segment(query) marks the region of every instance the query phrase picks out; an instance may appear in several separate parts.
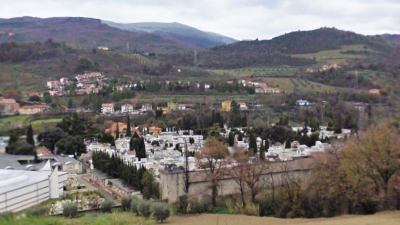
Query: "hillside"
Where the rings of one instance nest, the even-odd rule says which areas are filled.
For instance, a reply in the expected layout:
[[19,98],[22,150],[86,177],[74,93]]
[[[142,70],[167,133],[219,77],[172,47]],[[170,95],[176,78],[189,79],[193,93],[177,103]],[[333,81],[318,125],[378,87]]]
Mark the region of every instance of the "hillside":
[[230,44],[236,42],[236,40],[232,38],[218,34],[209,32],[202,31],[193,27],[178,23],[175,22],[171,23],[147,22],[139,23],[116,23],[108,21],[103,21],[103,23],[107,24],[114,27],[126,30],[133,31],[137,31],[155,34],[167,39],[191,48],[205,48],[214,47],[220,45]]
[[388,42],[397,46],[400,46],[400,35],[398,34],[385,34],[381,35],[377,35],[377,37],[379,37],[387,41]]
[[340,50],[343,46],[356,45],[362,45],[364,49],[358,50],[357,52],[353,51],[343,52],[346,54],[361,54],[359,55],[371,54],[371,49],[375,53],[392,51],[392,47],[386,41],[379,37],[365,36],[351,32],[343,31],[333,28],[321,28],[316,30],[306,31],[299,31],[293,32],[276,37],[270,40],[265,40],[243,41],[224,46],[220,46],[201,52],[199,56],[199,64],[205,67],[218,68],[234,68],[250,66],[256,66],[287,65],[291,66],[308,65],[313,64],[314,60],[303,57],[291,57],[295,54],[314,53],[326,50]]
[[76,17],[37,18],[31,17],[19,17],[21,18],[0,19],[0,42],[13,41],[21,43],[33,42],[37,41],[42,42],[52,38],[55,42],[65,42],[68,44],[81,47],[91,48],[101,46],[105,46],[115,50],[120,50],[134,52],[172,53],[184,50],[181,46],[172,41],[166,40],[157,35],[148,33],[128,31],[108,26],[97,19]]
[[153,60],[150,60],[143,56],[138,54],[125,54],[117,52],[97,51],[73,48],[69,46],[51,41],[24,44],[14,43],[4,43],[0,44],[0,91],[4,91],[5,89],[21,91],[36,90],[42,90],[45,86],[45,81],[56,78],[57,79],[64,76],[71,77],[76,73],[88,70],[100,71],[112,77],[149,75],[154,76],[168,74],[172,68],[170,65]]

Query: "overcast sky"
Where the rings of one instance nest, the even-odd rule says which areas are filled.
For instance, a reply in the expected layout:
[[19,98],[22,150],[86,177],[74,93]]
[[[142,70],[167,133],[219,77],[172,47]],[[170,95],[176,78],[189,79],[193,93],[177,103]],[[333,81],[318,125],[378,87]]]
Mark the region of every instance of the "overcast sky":
[[239,39],[264,39],[273,37],[290,31],[315,29],[323,26],[349,30],[365,34],[400,33],[400,0],[10,0],[0,0],[0,17],[5,18],[24,16],[49,17],[62,16],[77,16],[90,17],[119,22],[180,22],[207,31],[219,33]]

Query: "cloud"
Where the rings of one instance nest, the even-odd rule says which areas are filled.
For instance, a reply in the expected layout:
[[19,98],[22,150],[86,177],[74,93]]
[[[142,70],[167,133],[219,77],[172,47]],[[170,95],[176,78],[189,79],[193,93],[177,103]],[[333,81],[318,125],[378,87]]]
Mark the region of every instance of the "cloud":
[[396,0],[337,0],[333,1],[321,0],[185,0],[63,0],[24,0],[12,1],[0,0],[0,15],[7,18],[21,16],[56,17],[57,16],[80,16],[97,18],[119,22],[141,22],[146,21],[179,22],[205,30],[223,34],[240,39],[270,38],[291,31],[312,29],[324,26],[340,28],[366,34],[389,33],[400,33],[400,29],[398,25],[400,21],[400,2]]

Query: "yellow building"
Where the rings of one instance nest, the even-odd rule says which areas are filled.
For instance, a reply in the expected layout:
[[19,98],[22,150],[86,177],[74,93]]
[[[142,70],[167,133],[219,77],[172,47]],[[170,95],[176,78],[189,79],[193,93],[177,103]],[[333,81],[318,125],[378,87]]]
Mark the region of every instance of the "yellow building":
[[168,102],[167,105],[168,109],[172,111],[177,110],[178,106],[179,105],[173,102]]
[[230,100],[224,100],[226,101],[222,101],[221,105],[222,109],[222,111],[226,112],[230,112],[231,111],[232,101]]

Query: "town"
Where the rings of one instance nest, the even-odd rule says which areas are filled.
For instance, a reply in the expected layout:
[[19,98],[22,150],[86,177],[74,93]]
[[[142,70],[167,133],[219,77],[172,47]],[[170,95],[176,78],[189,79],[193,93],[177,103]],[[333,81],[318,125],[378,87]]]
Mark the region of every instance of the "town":
[[259,1],[123,1],[119,0],[45,1],[24,0],[2,3],[0,23],[0,225],[35,225],[39,224],[92,225],[104,224],[135,225],[171,224],[178,225],[228,224],[232,225],[293,224],[395,225],[400,219],[400,36],[398,27],[400,3],[388,0],[326,2],[305,0]]

